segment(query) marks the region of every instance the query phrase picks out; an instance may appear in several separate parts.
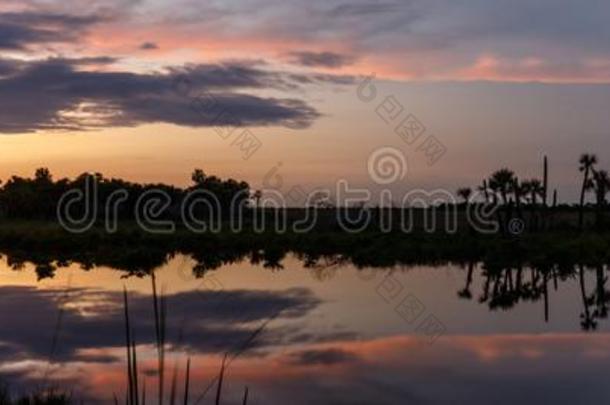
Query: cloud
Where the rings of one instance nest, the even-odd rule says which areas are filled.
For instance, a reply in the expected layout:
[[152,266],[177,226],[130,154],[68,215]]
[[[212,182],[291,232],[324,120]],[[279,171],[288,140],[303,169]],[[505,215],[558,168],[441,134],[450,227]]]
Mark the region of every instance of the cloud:
[[289,54],[291,58],[292,63],[294,63],[309,67],[339,68],[345,66],[353,64],[356,59],[352,56],[329,52],[293,52]]
[[0,78],[4,76],[7,76],[16,73],[19,68],[22,64],[18,61],[12,60],[0,59]]
[[103,20],[103,17],[94,15],[78,16],[74,15],[32,12],[10,13],[0,13],[0,49],[9,50],[22,50],[33,44],[55,43],[77,41],[87,28]]
[[535,58],[512,59],[508,58],[498,58],[492,55],[482,55],[472,64],[459,72],[459,76],[466,79],[481,80],[481,79],[497,81],[517,82],[538,81],[548,81],[569,83],[573,82],[592,83],[607,81],[610,76],[610,58],[606,60],[588,61],[556,62]]
[[[350,57],[364,61],[362,65],[352,67],[354,74],[369,74],[356,69],[367,68],[386,78],[469,80],[490,79],[463,73],[483,56],[492,53],[509,65],[517,65],[524,59],[535,57],[545,61],[545,71],[524,74],[499,71],[492,79],[498,81],[530,80],[553,82],[610,82],[610,77],[589,61],[610,60],[610,28],[605,17],[610,11],[610,3],[602,0],[590,0],[585,7],[571,0],[542,0],[535,2],[524,0],[473,1],[463,4],[448,0],[363,1],[349,2],[342,0],[311,0],[306,7],[296,0],[255,0],[237,3],[176,1],[172,5],[140,0],[113,0],[95,1],[93,9],[72,0],[65,2],[28,2],[28,11],[0,14],[0,49],[23,50],[34,44],[60,44],[77,52],[85,45],[94,50],[113,48],[122,53],[121,41],[153,51],[155,42],[140,43],[154,33],[154,38],[164,42],[163,52],[173,56],[176,49],[184,48],[221,54],[227,50],[238,57],[290,55],[293,62],[306,66],[332,68],[345,66],[353,62]],[[333,49],[333,52],[294,51],[296,49]],[[110,34],[121,40],[111,45],[106,42]]]
[[[291,54],[294,61],[316,66],[335,65],[339,62],[315,53],[299,55],[299,49],[331,49],[339,54],[353,55],[363,63],[352,68],[354,73],[366,74],[375,71],[378,77],[408,79],[479,80],[487,77],[462,76],[462,72],[484,55],[492,53],[509,64],[518,64],[520,60],[536,57],[546,61],[548,69],[523,76],[546,82],[568,82],[610,82],[610,77],[589,64],[590,60],[610,60],[610,27],[604,17],[610,13],[610,3],[602,0],[591,0],[586,7],[569,0],[514,1],[504,0],[494,1],[474,0],[464,4],[448,0],[431,1],[421,0],[356,2],[311,0],[305,8],[296,0],[254,0],[246,4],[200,3],[184,3],[178,14],[166,8],[161,11],[172,22],[159,28],[175,44],[188,43],[203,49],[213,43],[215,49],[231,48],[232,53]],[[515,75],[500,73],[492,80],[513,81]],[[571,75],[561,74],[570,65],[583,66]],[[207,20],[211,14],[214,21]],[[369,72],[360,71],[365,67]]]
[[[307,128],[320,115],[315,109],[299,99],[256,96],[236,91],[247,89],[294,89],[302,85],[293,76],[279,72],[270,72],[244,64],[196,65],[148,74],[119,71],[108,71],[86,70],[88,65],[105,65],[113,63],[115,59],[104,57],[93,58],[55,59],[32,62],[4,60],[0,66],[0,98],[3,108],[0,112],[0,133],[18,133],[45,130],[81,130],[106,127],[135,126],[148,123],[167,123],[184,126],[197,127],[225,125],[240,126],[284,126],[292,128]],[[205,97],[212,97],[215,101],[217,110],[202,110],[197,103]],[[188,81],[188,94],[176,92],[175,81],[184,76]],[[312,77],[312,81],[332,81],[333,77]]]
[[288,362],[291,364],[306,366],[317,365],[321,365],[326,366],[338,364],[349,363],[354,361],[358,358],[354,353],[335,348],[328,348],[326,349],[316,349],[304,350],[293,352],[288,355]]
[[145,42],[141,44],[139,48],[142,50],[154,50],[159,49],[159,47],[156,43],[152,42]]
[[393,12],[400,8],[400,3],[365,2],[359,3],[346,3],[338,5],[331,10],[330,15],[335,17],[346,16],[366,16]]

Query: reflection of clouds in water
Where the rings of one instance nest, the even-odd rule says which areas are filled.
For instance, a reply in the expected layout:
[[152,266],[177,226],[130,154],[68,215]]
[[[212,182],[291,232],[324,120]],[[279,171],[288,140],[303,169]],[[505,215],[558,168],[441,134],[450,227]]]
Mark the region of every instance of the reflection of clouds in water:
[[[276,292],[239,290],[221,291],[195,291],[178,293],[167,297],[169,315],[167,320],[168,344],[177,344],[179,333],[184,325],[183,345],[202,352],[225,350],[233,345],[246,339],[256,328],[260,322],[279,312],[283,319],[295,319],[303,316],[320,303],[309,290],[295,288]],[[56,296],[63,291],[47,291],[29,287],[0,287],[0,306],[4,308],[19,308],[15,311],[7,310],[0,312],[0,321],[4,327],[0,335],[0,354],[5,361],[26,358],[46,358],[55,328],[58,301]],[[79,350],[103,347],[123,347],[123,317],[121,303],[121,293],[86,289],[72,289],[70,302],[64,306],[63,327],[59,334],[56,355],[56,361],[84,360],[77,355]],[[132,293],[130,297],[130,312],[138,344],[153,344],[154,323],[152,313],[152,298],[148,295]],[[265,340],[258,340],[255,344],[265,346]]]
[[[188,320],[183,339],[193,358],[193,382],[205,385],[217,370],[219,352],[247,337],[260,321],[282,308],[284,320],[262,335],[254,351],[238,358],[230,369],[227,382],[228,397],[233,388],[248,385],[260,403],[306,403],[370,404],[470,402],[476,404],[509,404],[522,399],[523,392],[543,403],[582,403],[596,399],[604,403],[610,393],[600,391],[610,367],[610,334],[558,334],[468,335],[443,337],[433,346],[424,345],[417,337],[404,335],[366,339],[354,333],[335,329],[326,334],[309,331],[303,318],[321,303],[307,289],[290,289],[276,292],[238,290],[211,292],[195,291],[168,296],[170,344],[177,343],[177,330],[184,319]],[[96,386],[99,393],[105,385],[123,383],[122,318],[119,293],[75,288],[70,302],[86,302],[86,307],[96,307],[93,317],[73,306],[66,307],[64,327],[59,337],[58,361],[69,362],[69,366],[52,368],[52,378],[65,384],[75,383],[77,387]],[[1,376],[5,380],[31,384],[40,380],[32,368],[41,368],[41,361],[31,362],[25,358],[40,358],[46,354],[55,319],[57,291],[43,291],[28,287],[1,287],[0,306],[20,309],[0,312],[0,321],[5,327],[0,335]],[[130,308],[141,355],[147,354],[155,338],[148,332],[153,331],[150,295],[131,293]],[[154,385],[154,361],[142,356],[141,371],[149,376],[149,383]],[[99,308],[90,302],[101,302]]]
[[[122,384],[121,371],[124,358],[123,339],[124,323],[121,292],[79,288],[70,289],[70,301],[64,300],[66,289],[42,290],[31,287],[7,287],[0,287],[0,306],[20,310],[0,312],[0,321],[4,326],[0,336],[0,379],[9,382],[14,390],[47,385],[47,378],[64,386],[82,389],[91,384],[90,378],[116,379],[118,384]],[[182,353],[186,350],[192,355],[213,355],[242,346],[264,322],[277,315],[279,324],[300,318],[319,305],[320,301],[306,288],[293,288],[279,291],[230,290],[182,292],[167,296],[168,315],[167,322],[167,344]],[[133,328],[141,355],[142,372],[150,374],[155,368],[154,364],[146,365],[145,355],[155,343],[151,295],[131,292],[130,297],[130,312]],[[254,350],[267,347],[285,338],[276,335],[292,331],[281,326],[276,328],[271,325],[269,329],[250,343]],[[48,353],[55,332],[58,340],[52,364],[48,364]],[[57,314],[62,307],[62,327],[57,331]]]
[[312,345],[305,349],[287,353],[262,367],[263,360],[234,370],[233,377],[256,383],[257,392],[266,399],[263,403],[291,403],[298,404],[321,403],[355,404],[440,403],[503,404],[526,403],[551,403],[560,404],[606,402],[610,397],[610,391],[604,390],[607,373],[610,369],[610,335],[550,334],[536,335],[454,336],[440,339],[434,346],[423,345],[415,337],[403,335],[369,340],[348,340]]
[[315,349],[295,351],[289,354],[289,363],[299,365],[332,365],[344,363],[350,363],[356,360],[357,356],[351,352],[336,348],[331,348],[329,349]]
[[[471,282],[467,281],[468,268],[452,274],[461,276],[457,285],[442,271],[435,273],[429,268],[408,272],[406,283],[424,297],[437,297],[444,319],[464,324],[429,347],[415,337],[403,335],[405,328],[384,328],[395,320],[384,301],[378,307],[374,289],[387,274],[385,270],[342,268],[341,284],[318,283],[288,265],[281,278],[271,272],[235,273],[222,278],[224,285],[217,290],[199,282],[216,278],[217,273],[207,273],[201,280],[190,277],[188,287],[195,290],[168,295],[168,356],[182,362],[188,353],[193,359],[192,381],[202,387],[217,375],[222,352],[239,346],[269,317],[281,310],[281,319],[274,320],[247,351],[231,364],[227,381],[227,396],[238,395],[246,384],[251,387],[252,403],[332,403],[343,404],[448,403],[500,404],[523,401],[519,393],[526,392],[538,403],[578,403],[608,400],[609,393],[599,391],[607,385],[603,380],[610,370],[610,334],[547,333],[554,329],[539,325],[541,316],[535,311],[519,314],[517,327],[497,312],[491,312],[476,302],[487,276],[497,274],[500,286],[505,273],[483,272],[479,266],[472,266]],[[0,287],[0,321],[5,326],[0,333],[0,380],[17,382],[16,386],[31,386],[41,380],[35,369],[44,369],[59,306],[64,308],[64,318],[51,379],[65,386],[91,391],[91,395],[107,395],[107,387],[122,387],[125,381],[121,292],[90,288],[69,288],[69,300],[62,299],[67,289],[44,290],[31,287],[5,287]],[[154,386],[154,329],[149,279],[138,281],[141,293],[130,292],[130,311],[134,324],[141,372],[148,376],[147,386]],[[472,290],[472,300],[459,299],[455,292],[465,285]],[[554,312],[572,322],[573,308]],[[304,278],[311,289],[288,287],[301,284]],[[247,290],[254,287],[284,289],[276,291]],[[532,282],[527,270],[522,287]],[[182,263],[187,269],[194,262],[183,258]],[[227,290],[235,282],[244,290]],[[470,312],[468,305],[480,308],[482,313]],[[595,291],[590,279],[587,291]],[[487,335],[500,331],[514,334]],[[352,312],[363,320],[351,318]],[[572,302],[575,297],[561,296]],[[429,282],[440,277],[443,282]],[[342,304],[341,311],[332,308]]]

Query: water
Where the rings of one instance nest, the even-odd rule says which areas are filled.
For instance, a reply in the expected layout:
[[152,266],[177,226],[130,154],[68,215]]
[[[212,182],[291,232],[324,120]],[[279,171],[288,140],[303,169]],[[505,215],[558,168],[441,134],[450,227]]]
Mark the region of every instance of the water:
[[[565,270],[560,274],[534,272],[530,268],[515,269],[489,281],[481,264],[471,266],[470,287],[466,288],[470,268],[455,266],[361,269],[343,261],[327,259],[311,267],[290,254],[281,262],[282,268],[241,259],[195,278],[191,270],[197,264],[191,257],[177,256],[155,270],[158,287],[167,298],[167,343],[165,392],[169,395],[173,370],[178,364],[177,398],[182,401],[184,371],[187,357],[191,358],[190,404],[211,386],[199,404],[215,403],[215,382],[225,352],[230,353],[222,394],[223,404],[241,403],[245,386],[249,387],[249,404],[422,404],[602,403],[609,400],[610,344],[609,321],[603,317],[610,295],[606,290],[606,267]],[[0,357],[0,378],[16,391],[51,385],[72,391],[75,398],[90,403],[111,403],[114,394],[123,399],[127,380],[122,292],[124,285],[129,292],[130,314],[137,347],[140,391],[145,383],[148,403],[156,403],[157,364],[150,276],[130,276],[114,268],[100,267],[84,270],[76,263],[56,270],[54,276],[39,280],[33,264],[10,266],[5,257],[0,264]]]

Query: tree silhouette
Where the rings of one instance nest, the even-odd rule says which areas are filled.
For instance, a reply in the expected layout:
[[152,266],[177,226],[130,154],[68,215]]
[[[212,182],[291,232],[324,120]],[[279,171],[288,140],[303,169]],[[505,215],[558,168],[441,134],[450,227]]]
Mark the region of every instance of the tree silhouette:
[[[45,220],[56,219],[58,203],[63,195],[70,190],[85,190],[89,182],[95,182],[96,188],[97,206],[103,208],[97,210],[97,214],[100,220],[105,213],[104,207],[114,193],[120,190],[127,191],[128,197],[117,206],[117,213],[120,218],[131,220],[135,219],[139,198],[146,192],[154,189],[162,192],[171,198],[171,205],[158,215],[165,218],[177,217],[183,200],[190,191],[198,189],[205,189],[218,200],[222,209],[228,211],[232,206],[241,207],[240,202],[248,198],[249,194],[249,184],[231,179],[224,180],[214,176],[208,176],[200,169],[195,169],[191,177],[195,186],[185,189],[163,184],[140,184],[129,182],[119,179],[109,179],[98,173],[84,173],[72,180],[66,178],[55,181],[49,170],[45,168],[40,168],[35,171],[33,178],[11,177],[0,189],[0,206],[4,217],[12,219],[36,219]],[[85,211],[85,203],[80,206],[71,207],[71,214],[76,217]]]
[[584,209],[585,193],[587,189],[589,182],[589,173],[593,170],[594,166],[597,162],[597,157],[593,154],[582,154],[579,160],[579,169],[583,174],[583,180],[581,189],[579,209],[579,218],[578,223],[579,229],[583,230],[584,220]]
[[610,178],[605,170],[593,171],[592,178],[588,182],[586,189],[594,192],[596,201],[596,225],[597,229],[601,229],[603,224],[604,218],[603,214],[606,203],[606,195],[610,190]]
[[508,204],[509,200],[509,194],[515,177],[514,172],[507,168],[503,168],[491,174],[489,182],[491,188],[497,190],[501,195],[503,204]]
[[262,197],[262,193],[261,190],[257,190],[252,194],[252,198],[255,202],[256,207],[257,209],[260,208],[260,201]]
[[538,202],[538,197],[540,197],[544,206],[546,206],[545,197],[545,189],[542,182],[537,179],[530,179],[522,183],[523,191],[527,196],[528,199],[531,206],[531,229],[538,229],[538,214],[537,210]]
[[472,191],[470,188],[464,187],[466,188],[461,188],[457,190],[457,193],[459,197],[463,199],[465,204],[467,205],[469,200],[472,193]]
[[485,198],[485,203],[488,204],[490,203],[489,193],[489,189],[488,184],[486,179],[485,178],[482,182],[482,184],[476,189],[479,191],[483,193]]
[[195,169],[192,174],[191,177],[192,181],[197,185],[200,185],[205,183],[206,177],[207,177],[202,169]]

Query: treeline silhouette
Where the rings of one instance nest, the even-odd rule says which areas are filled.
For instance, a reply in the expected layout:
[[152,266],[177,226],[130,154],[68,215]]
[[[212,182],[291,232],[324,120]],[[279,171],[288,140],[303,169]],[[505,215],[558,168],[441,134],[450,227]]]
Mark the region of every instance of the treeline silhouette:
[[[189,193],[198,190],[205,190],[219,202],[222,210],[230,210],[232,204],[236,207],[243,207],[245,202],[250,199],[250,188],[248,183],[231,179],[224,180],[215,176],[208,176],[202,169],[195,169],[192,175],[192,185],[186,189],[164,184],[140,184],[114,178],[107,178],[99,173],[84,173],[72,180],[66,178],[55,180],[49,170],[45,168],[36,169],[33,179],[13,176],[0,187],[0,212],[2,217],[12,219],[27,219],[48,220],[57,218],[57,207],[61,197],[71,190],[86,190],[88,185],[95,184],[96,192],[86,197],[97,201],[88,201],[91,205],[95,203],[98,207],[97,214],[100,218],[106,214],[104,209],[113,196],[119,197],[118,191],[125,191],[125,197],[117,206],[118,219],[134,219],[137,209],[137,202],[146,192],[155,191],[161,192],[169,197],[171,203],[158,217],[170,217],[179,215],[182,202]],[[85,209],[84,203],[75,206],[72,213],[76,216],[81,215]]]
[[[498,208],[495,212],[502,232],[506,233],[512,219],[517,218],[525,222],[530,231],[545,230],[558,226],[569,227],[573,225],[568,217],[557,217],[558,205],[558,190],[554,189],[551,197],[549,185],[549,171],[548,158],[544,156],[542,168],[542,178],[521,179],[510,168],[503,168],[496,171],[482,181],[475,191],[470,187],[458,188],[457,195],[463,199],[465,205],[472,204],[483,204]],[[606,197],[610,190],[610,177],[606,170],[601,170],[596,167],[598,160],[596,155],[587,153],[581,155],[578,162],[580,171],[583,176],[578,207],[577,228],[583,230],[586,226],[585,215],[588,208],[592,208],[594,215],[593,228],[599,230],[604,229],[607,225],[608,202]],[[589,194],[593,196],[594,203],[590,205],[586,204],[586,198]],[[561,208],[570,210],[570,206],[565,205]]]
[[[155,213],[155,220],[170,219],[178,223],[184,219],[183,202],[195,195],[199,201],[191,205],[189,213],[200,220],[211,219],[210,214],[217,215],[214,219],[231,220],[237,212],[248,209],[249,214],[242,217],[250,225],[255,215],[270,226],[281,217],[275,215],[276,208],[260,203],[264,196],[260,190],[253,191],[247,182],[210,175],[196,168],[191,175],[192,185],[182,188],[165,184],[141,184],[115,178],[107,178],[99,173],[84,173],[73,179],[62,178],[56,181],[47,168],[36,169],[33,178],[13,176],[0,186],[0,219],[57,220],[58,203],[69,191],[86,190],[90,184],[96,184],[96,192],[87,196],[89,205],[99,208],[94,214],[98,220],[109,217],[109,207],[118,221],[133,221],[147,206],[138,202],[150,193],[162,193],[168,200],[168,205]],[[574,205],[560,204],[557,189],[550,193],[548,158],[544,156],[541,178],[522,179],[511,169],[503,168],[491,173],[476,189],[465,187],[457,190],[457,196],[464,200],[456,205],[470,210],[486,208],[484,219],[497,223],[501,234],[516,234],[510,229],[512,220],[519,219],[528,232],[559,230],[589,229],[601,231],[606,230],[610,224],[607,218],[609,209],[607,196],[610,191],[610,177],[607,171],[598,169],[596,155],[583,153],[579,161],[579,168],[583,175],[579,203]],[[362,218],[362,230],[377,230],[389,222],[392,231],[400,229],[402,217],[412,221],[413,230],[425,230],[427,221],[436,215],[434,224],[442,224],[455,202],[447,201],[437,204],[433,210],[414,205],[405,207],[385,206],[370,206],[367,201],[348,207],[333,203],[332,198],[316,200],[313,207],[286,209],[284,220],[289,224],[302,220],[307,214],[306,209],[314,208],[316,212],[315,229],[340,231],[338,216]],[[460,230],[478,233],[471,216],[462,215],[458,220]],[[71,214],[76,218],[84,216],[87,208],[85,203],[71,206]],[[217,204],[219,211],[211,213],[210,205],[200,203],[207,199]],[[431,232],[446,231],[443,227],[435,227]],[[357,228],[361,225],[353,220],[353,225]],[[592,197],[592,203],[587,202],[588,195]],[[367,216],[358,215],[366,210]]]

